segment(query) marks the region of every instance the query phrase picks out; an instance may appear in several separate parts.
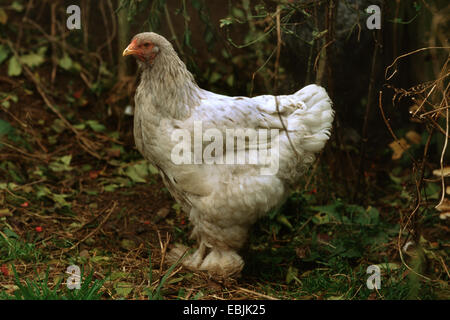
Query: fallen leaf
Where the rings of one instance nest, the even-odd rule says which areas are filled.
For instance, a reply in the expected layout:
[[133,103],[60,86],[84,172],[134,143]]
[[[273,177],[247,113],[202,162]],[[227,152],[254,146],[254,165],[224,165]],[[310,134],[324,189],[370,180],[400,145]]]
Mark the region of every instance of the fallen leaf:
[[441,168],[433,170],[433,175],[440,177],[445,176],[443,177],[448,176],[450,175],[450,166],[447,166],[442,169],[444,170],[439,169]]
[[409,142],[410,142],[414,144],[420,144],[422,139],[420,134],[419,134],[416,132],[411,130],[406,133],[406,135],[405,135]]
[[392,159],[393,160],[397,160],[401,158],[403,154],[410,146],[404,138],[402,138],[397,141],[393,141],[393,142],[389,144],[389,146],[393,152]]
[[59,66],[65,70],[69,71],[73,66],[73,62],[69,55],[66,53],[65,52],[63,56],[58,62]]
[[446,198],[445,197],[441,204],[440,205],[436,207],[436,211],[437,210],[441,212],[446,212],[450,211],[450,200]]
[[4,62],[7,58],[9,54],[9,52],[8,47],[7,47],[4,45],[0,45],[0,64]]
[[87,120],[86,123],[93,131],[98,132],[102,132],[106,130],[106,127],[102,124],[101,124],[96,120]]
[[126,250],[131,250],[135,248],[136,246],[135,242],[131,240],[125,239],[123,239],[120,244],[121,248],[122,248]]
[[20,63],[14,55],[9,59],[8,64],[8,76],[19,76],[22,72],[22,68]]
[[169,207],[165,207],[158,210],[157,215],[162,218],[164,218],[169,214],[170,210],[170,208]]
[[129,274],[125,272],[116,271],[118,272],[113,272],[110,276],[110,280],[113,281],[120,279],[128,278],[126,277],[129,276]]
[[445,219],[450,218],[450,212],[443,212],[445,213],[441,213],[439,216],[440,219],[443,220],[447,220]]
[[167,217],[170,212],[170,208],[168,207],[164,207],[160,209],[159,209],[153,220],[154,223],[158,223],[162,220]]
[[31,68],[36,67],[44,63],[45,61],[45,53],[47,49],[46,47],[40,47],[37,52],[34,52],[21,56],[20,59],[22,63],[27,65]]
[[121,153],[121,150],[117,148],[110,148],[106,150],[108,157],[113,158],[119,158]]
[[114,285],[117,294],[120,296],[125,298],[126,297],[130,294],[133,289],[133,285],[130,283],[123,282],[119,282]]
[[95,171],[90,171],[89,174],[90,179],[96,179],[99,175],[101,171],[99,170]]
[[7,23],[8,17],[4,9],[2,8],[0,8],[0,24],[5,24]]
[[2,208],[4,209],[0,209],[0,217],[11,216],[12,216],[12,214],[8,208]]
[[88,259],[90,258],[90,254],[89,254],[88,250],[85,249],[81,251],[79,255],[80,257]]

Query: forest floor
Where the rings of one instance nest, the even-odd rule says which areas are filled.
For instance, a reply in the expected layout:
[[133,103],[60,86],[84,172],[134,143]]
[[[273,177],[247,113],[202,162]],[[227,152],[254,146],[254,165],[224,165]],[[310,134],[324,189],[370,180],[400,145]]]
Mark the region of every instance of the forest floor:
[[[395,173],[376,203],[364,206],[350,203],[333,192],[332,182],[324,180],[330,170],[324,165],[316,166],[308,187],[294,192],[284,207],[258,222],[252,230],[249,243],[242,253],[246,262],[241,277],[219,281],[201,273],[193,273],[176,265],[167,265],[164,260],[165,253],[177,242],[192,245],[188,238],[190,227],[188,219],[164,187],[156,169],[143,160],[135,148],[132,136],[132,117],[121,116],[121,120],[104,123],[105,115],[95,109],[99,99],[77,88],[77,82],[68,78],[55,85],[55,90],[39,92],[40,85],[28,78],[0,78],[0,87],[2,105],[0,127],[0,299],[123,299],[445,299],[449,299],[448,276],[449,224],[433,209],[425,210],[421,215],[422,236],[419,244],[412,244],[403,254],[405,265],[399,255],[398,237],[401,217],[411,210],[412,195],[405,191],[406,171]],[[80,290],[69,290],[66,285],[68,266],[77,265],[82,270]],[[377,265],[382,271],[381,290],[370,290],[367,286],[367,267]],[[50,71],[39,74],[40,84],[49,83]],[[51,105],[58,106],[52,110],[43,98],[48,96]],[[439,193],[430,190],[431,199]]]

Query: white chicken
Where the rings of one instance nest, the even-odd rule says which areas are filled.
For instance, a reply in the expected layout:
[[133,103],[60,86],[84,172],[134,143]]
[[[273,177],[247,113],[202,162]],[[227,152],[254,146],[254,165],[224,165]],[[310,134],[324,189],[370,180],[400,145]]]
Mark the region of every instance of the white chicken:
[[[158,168],[167,188],[188,215],[193,228],[192,235],[199,245],[196,251],[183,259],[183,265],[189,269],[205,271],[217,277],[225,277],[239,274],[245,264],[237,252],[245,243],[250,226],[269,211],[282,205],[300,177],[314,160],[314,154],[322,149],[329,137],[334,115],[328,95],[322,87],[310,84],[294,94],[281,96],[233,97],[216,94],[199,88],[192,75],[177,55],[170,42],[156,33],[146,32],[135,36],[122,54],[135,56],[141,70],[141,79],[135,95],[134,138],[138,149],[146,159]],[[179,257],[184,253],[180,246],[171,251],[171,257]]]

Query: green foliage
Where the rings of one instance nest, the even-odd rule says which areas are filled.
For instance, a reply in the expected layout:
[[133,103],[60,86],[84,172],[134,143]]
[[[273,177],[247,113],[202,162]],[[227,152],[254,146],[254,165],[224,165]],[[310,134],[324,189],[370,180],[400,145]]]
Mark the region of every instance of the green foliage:
[[16,260],[20,260],[26,262],[31,262],[36,263],[42,259],[42,252],[36,248],[35,244],[27,242],[20,238],[14,231],[10,229],[5,227],[2,232],[0,230],[0,262],[6,262]]
[[[172,273],[175,268],[186,254],[185,255],[181,257],[178,261],[172,264],[162,277],[159,282],[156,288],[152,288],[150,287],[145,289],[146,295],[147,295],[149,300],[162,300],[163,298],[162,289],[165,283],[167,282],[168,278]],[[152,271],[151,252],[149,252],[149,274],[148,272],[149,279],[149,283],[152,283]]]
[[100,291],[107,278],[103,280],[93,279],[93,271],[84,279],[82,271],[81,278],[81,285],[80,289],[75,289],[71,290],[65,287],[65,290],[61,290],[61,285],[64,278],[61,276],[52,289],[49,285],[49,269],[47,269],[43,279],[40,279],[38,275],[36,280],[25,279],[25,285],[21,282],[14,266],[12,264],[15,280],[15,284],[18,288],[12,296],[0,291],[0,299],[13,300],[99,300],[103,292]]

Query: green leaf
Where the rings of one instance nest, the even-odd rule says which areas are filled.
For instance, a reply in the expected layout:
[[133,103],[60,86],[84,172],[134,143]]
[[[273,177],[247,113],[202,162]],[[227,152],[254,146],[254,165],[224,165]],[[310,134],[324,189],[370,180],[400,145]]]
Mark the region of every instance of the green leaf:
[[8,238],[12,238],[19,239],[20,237],[15,232],[8,228],[5,228],[4,227],[3,232]]
[[99,194],[99,192],[95,190],[85,189],[83,189],[83,192],[89,195],[95,196]]
[[106,127],[102,124],[101,124],[96,120],[88,120],[87,119],[86,124],[90,126],[93,131],[97,132],[101,132],[105,131]]
[[8,56],[9,55],[9,51],[8,47],[4,46],[5,45],[0,44],[0,64],[4,62]]
[[356,213],[355,222],[356,223],[362,225],[373,225],[378,223],[379,219],[379,213],[377,209],[373,207],[369,206],[366,211],[361,210]]
[[111,185],[106,185],[104,188],[105,191],[108,192],[112,192],[119,187],[118,185],[114,184],[109,184]]
[[282,214],[278,215],[276,221],[287,227],[291,230],[293,230],[293,226],[292,225],[289,221],[285,215]]
[[52,200],[61,207],[69,207],[72,205],[66,201],[65,198],[69,197],[71,195],[63,194],[55,194],[53,193],[49,195]]
[[27,65],[32,68],[40,65],[45,62],[45,53],[47,49],[46,47],[40,47],[36,53],[32,53],[24,55],[20,57],[21,62]]
[[126,278],[130,275],[128,273],[124,272],[117,271],[112,273],[111,272],[110,279],[112,281],[114,281],[120,279]]
[[22,72],[22,68],[20,63],[15,56],[13,56],[9,59],[8,66],[8,76],[19,76]]
[[125,173],[132,181],[137,182],[145,183],[146,181],[145,177],[146,178],[148,174],[148,167],[147,163],[143,163],[139,164],[136,164],[133,166],[128,167],[125,172]]
[[230,17],[226,17],[228,18],[220,19],[220,28],[221,28],[225,26],[233,24],[233,19]]
[[210,77],[209,81],[210,83],[214,83],[221,79],[222,77],[222,75],[217,72],[213,72]]
[[120,243],[121,248],[122,248],[126,250],[131,250],[137,247],[134,241],[127,239],[123,239]]
[[114,284],[115,289],[117,294],[122,297],[124,298],[128,296],[131,292],[133,289],[134,285],[130,283],[123,282],[119,282]]
[[19,12],[23,11],[24,7],[19,1],[15,1],[11,4],[10,8],[16,11]]
[[233,6],[232,11],[233,16],[239,18],[243,19],[245,18],[245,14],[244,11],[236,7],[234,7]]
[[66,53],[64,53],[63,57],[58,61],[58,65],[65,70],[69,71],[73,66],[73,62],[69,55]]
[[153,164],[148,164],[148,169],[150,173],[150,174],[154,175],[155,174],[159,174],[159,170],[152,165]]
[[416,0],[413,4],[414,7],[417,12],[419,12],[421,9],[422,5],[419,3],[417,3]]
[[422,190],[422,196],[425,197],[425,195],[428,199],[432,199],[436,200],[440,198],[440,185],[439,185],[435,183],[427,183],[424,190]]
[[93,263],[97,263],[105,261],[106,262],[110,260],[111,259],[110,257],[97,255],[98,256],[94,256],[91,258],[91,262]]
[[3,121],[5,120],[0,119],[0,137],[8,134],[14,130],[14,127],[11,126],[9,122]]
[[11,108],[10,107],[10,102],[7,100],[4,101],[0,104],[7,109]]
[[288,269],[286,277],[286,283],[288,284],[294,280],[297,281],[299,281],[298,276],[298,269],[294,267],[290,266]]
[[39,199],[43,197],[49,195],[47,194],[51,194],[51,192],[47,187],[43,187],[38,185],[37,188],[36,197]]
[[60,160],[62,163],[68,166],[69,166],[72,158],[72,155],[68,155],[61,157]]
[[382,264],[377,264],[377,265],[381,270],[386,271],[392,271],[400,269],[400,265],[397,263],[380,263]]
[[71,155],[67,155],[60,158],[56,161],[50,163],[49,166],[50,169],[55,172],[70,171],[73,169],[70,165],[70,164],[72,157]]
[[59,133],[63,132],[66,128],[65,124],[64,123],[61,119],[55,119],[52,124],[51,127],[55,132]]
[[83,130],[87,127],[86,126],[84,123],[80,123],[80,124],[73,125],[74,128],[78,130]]
[[233,87],[234,83],[234,75],[232,74],[230,75],[229,75],[226,81],[229,86],[232,87]]

